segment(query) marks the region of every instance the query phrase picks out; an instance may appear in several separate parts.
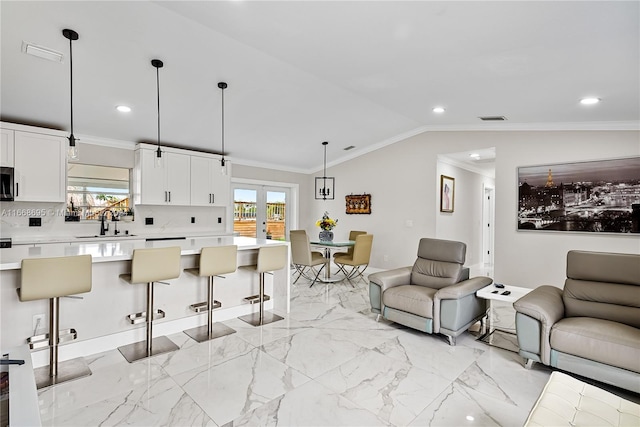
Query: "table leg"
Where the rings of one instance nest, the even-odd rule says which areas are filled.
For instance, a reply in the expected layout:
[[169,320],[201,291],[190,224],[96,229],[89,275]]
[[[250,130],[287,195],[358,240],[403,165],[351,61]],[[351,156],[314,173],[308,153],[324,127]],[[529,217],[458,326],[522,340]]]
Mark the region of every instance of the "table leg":
[[327,282],[330,278],[330,268],[331,256],[331,252],[329,248],[325,248],[325,258],[329,260],[329,263],[326,265],[324,274],[325,276],[325,280],[327,280]]

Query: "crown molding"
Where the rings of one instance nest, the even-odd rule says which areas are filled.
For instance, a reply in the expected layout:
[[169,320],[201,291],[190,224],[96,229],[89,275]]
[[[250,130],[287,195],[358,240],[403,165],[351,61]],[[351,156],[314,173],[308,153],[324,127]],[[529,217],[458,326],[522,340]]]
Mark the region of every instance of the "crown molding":
[[478,168],[473,165],[450,158],[443,155],[438,155],[437,160],[442,163],[448,164],[452,166],[456,167],[490,178],[495,179],[495,169],[493,174],[489,173],[485,170]]
[[[613,131],[640,131],[640,121],[612,121],[610,122],[537,123],[507,123],[503,122],[495,123],[484,123],[469,125],[425,125],[397,135],[352,153],[339,159],[327,163],[327,167],[335,166],[366,154],[426,132],[454,132],[499,131]],[[312,174],[323,170],[322,164],[304,173]],[[467,167],[460,166],[465,164],[461,163],[458,166],[471,170]]]

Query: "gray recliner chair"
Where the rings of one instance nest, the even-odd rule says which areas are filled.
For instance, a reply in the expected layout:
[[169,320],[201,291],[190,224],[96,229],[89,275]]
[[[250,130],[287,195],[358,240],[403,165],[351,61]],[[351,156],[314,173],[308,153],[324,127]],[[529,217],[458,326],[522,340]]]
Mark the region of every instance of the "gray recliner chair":
[[370,285],[370,299],[373,312],[387,319],[430,334],[441,334],[447,337],[450,345],[455,345],[455,339],[472,325],[486,315],[487,307],[486,300],[476,297],[476,291],[491,284],[493,280],[487,277],[477,277],[469,279],[469,270],[463,267],[466,254],[466,245],[460,242],[427,238],[422,238],[419,243],[418,258],[412,267],[406,267],[377,273],[369,275]]
[[640,393],[640,255],[581,251],[569,251],[567,255],[565,289],[547,285],[539,286],[512,304],[516,311],[516,328],[520,354],[525,360],[525,366],[530,367],[537,362]]

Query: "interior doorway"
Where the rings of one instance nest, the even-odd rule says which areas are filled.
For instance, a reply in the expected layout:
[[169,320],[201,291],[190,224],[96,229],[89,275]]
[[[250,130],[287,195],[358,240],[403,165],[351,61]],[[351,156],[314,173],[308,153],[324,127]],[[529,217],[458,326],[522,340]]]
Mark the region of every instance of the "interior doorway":
[[485,266],[493,266],[494,260],[494,241],[495,203],[494,196],[495,188],[484,185],[483,204],[483,262]]

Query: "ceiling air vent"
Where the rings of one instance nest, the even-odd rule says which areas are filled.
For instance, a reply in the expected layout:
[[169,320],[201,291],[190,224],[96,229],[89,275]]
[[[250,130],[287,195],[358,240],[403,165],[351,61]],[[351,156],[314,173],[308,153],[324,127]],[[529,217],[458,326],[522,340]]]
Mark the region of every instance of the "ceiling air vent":
[[347,151],[348,151],[356,147],[352,145],[347,147],[346,147],[342,150]]
[[481,116],[478,118],[484,121],[504,121],[507,119],[503,116]]

